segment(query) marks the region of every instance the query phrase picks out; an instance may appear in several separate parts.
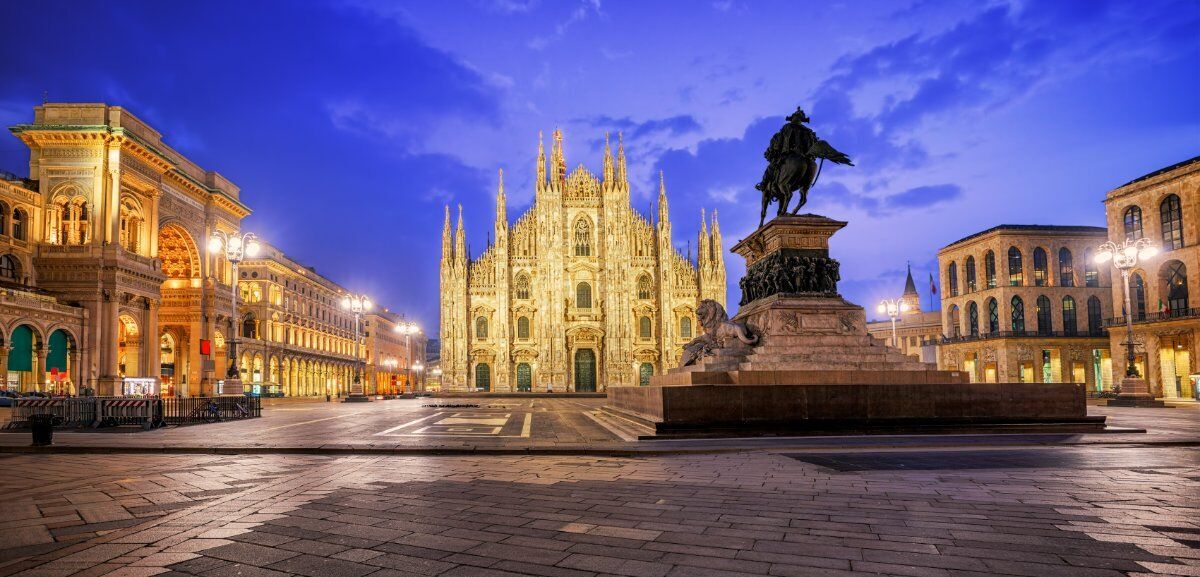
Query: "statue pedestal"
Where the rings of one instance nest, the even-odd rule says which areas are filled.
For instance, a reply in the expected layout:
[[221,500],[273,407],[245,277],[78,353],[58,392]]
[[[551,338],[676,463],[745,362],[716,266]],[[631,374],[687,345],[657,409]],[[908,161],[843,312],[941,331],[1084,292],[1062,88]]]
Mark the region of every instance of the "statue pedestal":
[[867,333],[864,309],[838,295],[839,264],[829,256],[829,238],[847,223],[815,215],[777,217],[736,244],[732,250],[746,259],[747,273],[740,283],[743,292],[742,305],[732,322],[744,324],[758,340],[751,346],[731,338],[697,362],[651,378],[650,387],[609,387],[606,413],[650,429],[649,435],[685,436],[847,432],[903,432],[1026,431],[1089,432],[1103,429],[1104,417],[1086,417],[1085,387],[1068,383],[970,383],[967,372],[942,371],[887,346]]

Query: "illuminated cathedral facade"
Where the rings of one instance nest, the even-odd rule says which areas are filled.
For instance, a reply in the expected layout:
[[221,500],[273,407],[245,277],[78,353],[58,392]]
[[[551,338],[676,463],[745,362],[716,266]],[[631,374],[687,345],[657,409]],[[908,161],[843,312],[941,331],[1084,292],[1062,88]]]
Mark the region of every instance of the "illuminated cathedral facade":
[[496,198],[495,240],[474,260],[468,254],[460,204],[456,230],[452,231],[450,209],[447,205],[442,238],[440,328],[443,391],[601,392],[607,386],[647,384],[650,376],[677,365],[683,346],[700,331],[694,312],[700,299],[726,300],[726,275],[720,232],[715,211],[709,224],[702,211],[696,261],[673,247],[667,197],[661,173],[656,218],[653,223],[632,209],[623,143],[618,144],[615,159],[606,138],[602,175],[598,178],[581,165],[568,174],[561,131],[555,130],[549,164],[539,141],[535,199],[531,209],[509,224],[502,170]]

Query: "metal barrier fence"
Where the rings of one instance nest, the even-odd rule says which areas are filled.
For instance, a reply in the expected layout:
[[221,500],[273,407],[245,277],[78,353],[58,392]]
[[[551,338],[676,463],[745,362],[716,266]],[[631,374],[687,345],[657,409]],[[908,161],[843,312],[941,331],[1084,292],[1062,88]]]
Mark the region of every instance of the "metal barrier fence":
[[220,397],[199,397],[152,399],[121,397],[31,398],[15,399],[8,428],[28,428],[30,415],[53,414],[59,427],[89,427],[135,425],[147,429],[164,425],[182,425],[261,417],[261,399],[257,397],[224,396]]

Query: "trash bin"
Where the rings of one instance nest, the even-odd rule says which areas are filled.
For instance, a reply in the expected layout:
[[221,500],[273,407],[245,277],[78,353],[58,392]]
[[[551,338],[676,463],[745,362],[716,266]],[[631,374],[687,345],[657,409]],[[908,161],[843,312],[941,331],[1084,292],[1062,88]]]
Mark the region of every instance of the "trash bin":
[[53,428],[56,418],[53,414],[34,414],[29,417],[29,421],[32,433],[32,446],[48,446],[52,444],[53,438]]

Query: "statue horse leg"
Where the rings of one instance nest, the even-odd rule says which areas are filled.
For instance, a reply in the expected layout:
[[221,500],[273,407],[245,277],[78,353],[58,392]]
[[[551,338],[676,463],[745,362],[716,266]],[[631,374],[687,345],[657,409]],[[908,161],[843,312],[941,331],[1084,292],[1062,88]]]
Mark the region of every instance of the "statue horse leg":
[[791,202],[792,194],[790,191],[781,191],[779,198],[779,203],[777,212],[777,216],[784,216],[787,212],[789,206]]
[[760,217],[760,223],[759,227],[762,227],[765,221],[765,217],[769,203],[771,198],[771,194],[764,190],[762,197],[762,205]]
[[810,189],[815,183],[820,171],[819,167],[815,160],[810,158],[805,161],[803,172],[800,178],[800,185],[798,188],[800,195],[799,203],[792,212],[793,215],[798,214],[799,210],[807,203],[807,195]]

